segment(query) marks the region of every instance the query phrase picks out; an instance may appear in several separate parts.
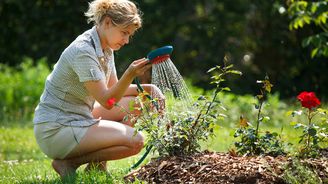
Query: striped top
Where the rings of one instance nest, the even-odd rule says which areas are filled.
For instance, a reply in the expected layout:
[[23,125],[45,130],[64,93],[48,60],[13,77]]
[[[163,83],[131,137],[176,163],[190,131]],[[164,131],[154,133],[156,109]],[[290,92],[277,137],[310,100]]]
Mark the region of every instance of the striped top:
[[95,101],[94,97],[90,96],[87,90],[84,86],[84,82],[91,81],[105,80],[107,84],[112,71],[116,74],[113,51],[110,49],[103,52],[98,34],[95,25],[93,28],[85,32],[79,36],[64,50],[50,75],[46,78],[45,88],[41,96],[40,101],[35,110],[34,121],[33,119],[34,124],[49,122],[55,122],[69,126],[89,126],[99,121],[99,120],[93,118],[92,114],[93,106]]

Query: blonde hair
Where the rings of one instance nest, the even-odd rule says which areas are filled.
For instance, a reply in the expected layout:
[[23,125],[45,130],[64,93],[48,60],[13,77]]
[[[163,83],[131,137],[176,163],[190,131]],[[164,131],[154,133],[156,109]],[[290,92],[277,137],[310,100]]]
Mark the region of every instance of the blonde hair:
[[89,19],[87,19],[88,23],[92,22],[96,25],[99,25],[106,16],[110,17],[114,25],[119,26],[126,27],[130,25],[135,25],[137,29],[141,27],[142,23],[141,17],[142,13],[136,6],[134,3],[128,0],[95,0],[90,3],[89,4],[89,8],[87,12],[85,12],[85,16]]

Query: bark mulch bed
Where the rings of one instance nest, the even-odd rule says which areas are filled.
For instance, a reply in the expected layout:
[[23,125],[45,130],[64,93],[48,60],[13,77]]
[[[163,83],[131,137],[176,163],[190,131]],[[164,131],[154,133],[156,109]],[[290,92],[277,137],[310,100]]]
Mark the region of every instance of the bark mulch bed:
[[[291,163],[292,159],[284,156],[272,157],[268,156],[248,157],[242,157],[234,156],[228,153],[218,153],[206,151],[192,156],[176,157],[169,157],[158,159],[153,159],[150,163],[131,173],[124,177],[128,181],[134,181],[136,177],[140,180],[146,181],[149,183],[226,183],[243,183],[247,184],[254,183],[285,183],[282,177],[286,164]],[[320,177],[324,182],[328,177],[328,165],[327,152],[324,152],[321,158],[315,159],[304,159],[301,161],[317,172]]]

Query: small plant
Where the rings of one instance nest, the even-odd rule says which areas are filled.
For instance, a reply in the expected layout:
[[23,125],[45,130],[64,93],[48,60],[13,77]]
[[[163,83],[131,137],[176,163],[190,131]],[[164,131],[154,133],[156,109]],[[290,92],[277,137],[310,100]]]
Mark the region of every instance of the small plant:
[[[319,156],[319,152],[320,148],[319,144],[327,141],[327,137],[326,130],[322,125],[327,123],[327,110],[319,108],[317,108],[320,104],[320,100],[316,96],[314,92],[307,92],[305,91],[300,93],[297,97],[301,103],[302,107],[306,109],[306,115],[307,123],[291,123],[295,129],[303,129],[302,134],[300,137],[299,143],[301,143],[301,147],[299,153],[299,157],[315,157]],[[304,110],[288,112],[293,116],[302,115]],[[317,121],[319,118],[320,122],[315,124],[314,119],[316,115],[321,115],[321,118],[317,117]]]
[[212,99],[209,101],[204,97],[202,96],[198,98],[198,101],[203,101],[202,106],[196,103],[195,105],[200,107],[196,116],[192,118],[194,120],[190,122],[191,126],[189,132],[188,148],[187,153],[193,153],[197,151],[200,147],[199,143],[202,139],[204,141],[208,139],[209,136],[214,136],[213,132],[213,128],[217,121],[227,116],[224,114],[220,113],[220,109],[225,111],[226,110],[219,100],[217,98],[218,94],[224,91],[231,91],[230,87],[226,87],[221,84],[225,81],[227,76],[231,74],[238,75],[243,75],[240,71],[231,69],[234,67],[232,64],[228,65],[229,59],[226,55],[224,61],[224,65],[219,67],[219,65],[209,69],[207,73],[214,73],[211,78],[212,80],[210,84],[214,84],[215,88]]
[[160,115],[160,114],[149,107],[152,103],[142,100],[138,102],[142,104],[140,109],[142,112],[140,116],[135,120],[137,121],[136,125],[139,130],[143,130],[148,133],[147,144],[153,146],[158,152],[160,156],[169,155],[169,156],[188,155],[195,153],[200,150],[200,142],[205,140],[214,135],[213,129],[218,120],[224,118],[224,114],[220,113],[220,111],[225,109],[217,98],[218,93],[225,91],[230,91],[229,87],[225,87],[221,84],[225,81],[225,77],[230,74],[236,74],[241,75],[241,72],[232,69],[234,65],[227,65],[228,59],[226,56],[224,62],[224,67],[218,66],[210,69],[207,73],[214,73],[212,77],[212,84],[215,84],[215,89],[211,100],[207,100],[205,96],[200,96],[195,104],[190,104],[188,110],[183,109],[179,109],[179,101],[176,101],[170,111]]
[[254,105],[258,112],[257,115],[256,127],[254,128],[251,123],[247,121],[248,120],[241,115],[239,123],[240,128],[235,131],[234,136],[235,138],[240,137],[240,141],[235,142],[235,146],[237,149],[237,153],[244,155],[267,155],[276,156],[280,155],[285,154],[282,143],[279,138],[279,133],[266,131],[264,135],[260,135],[259,128],[262,123],[270,120],[270,117],[262,115],[262,110],[267,94],[271,92],[272,85],[270,82],[268,77],[266,76],[264,80],[256,82],[263,85],[260,90],[260,94],[255,95],[258,103]]
[[293,159],[292,161],[285,166],[285,168],[284,172],[282,176],[283,180],[287,183],[294,184],[304,183],[311,184],[318,184],[323,183],[323,182],[317,173],[303,163],[299,162],[301,161],[297,159]]

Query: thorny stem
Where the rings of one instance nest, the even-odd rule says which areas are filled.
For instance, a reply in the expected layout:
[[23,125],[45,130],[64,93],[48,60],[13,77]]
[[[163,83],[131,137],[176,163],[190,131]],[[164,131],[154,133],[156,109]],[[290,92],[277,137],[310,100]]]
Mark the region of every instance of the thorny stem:
[[[208,102],[204,104],[204,105],[200,111],[196,119],[195,118],[195,123],[192,125],[191,130],[192,131],[194,131],[194,129],[198,123],[200,118],[202,114],[201,112],[202,112],[208,103]],[[195,133],[191,133],[191,135],[190,133],[191,137],[188,142],[188,143],[192,142],[195,138],[195,136],[198,131],[198,128]]]
[[[313,116],[311,116],[311,109],[309,109],[308,112],[308,128],[312,127],[311,126],[311,123]],[[307,145],[307,149],[309,149],[310,145],[310,140],[311,136],[310,136],[309,132],[307,132],[308,134]]]
[[[212,100],[209,104],[205,114],[208,114],[209,110],[211,109],[212,105],[214,102],[216,98],[218,93],[220,92],[219,89],[220,91],[219,85],[216,89],[214,96]],[[195,121],[194,125],[192,127],[192,131],[194,128],[199,122],[199,120],[202,114],[201,111],[203,110],[201,110],[196,120]],[[197,134],[199,130],[200,129],[196,129],[195,133],[194,134],[190,134],[192,135],[191,139],[192,140],[188,142],[190,142],[195,138],[195,134],[196,136]],[[205,119],[202,119],[202,123],[203,123]],[[204,106],[205,109],[207,103]]]
[[[149,131],[151,138],[152,136],[153,140],[159,140],[157,139],[159,138],[154,135],[159,135],[158,132],[153,131],[155,130],[150,130],[150,133]],[[147,106],[145,106],[147,115],[149,117],[151,117],[150,113],[148,112],[150,112],[150,108]],[[162,146],[167,152],[169,151],[164,144],[160,141],[159,142]],[[149,118],[150,120],[150,124],[152,124],[148,126],[148,125],[146,126],[150,127],[151,127],[151,126],[154,122],[153,123],[153,118]],[[160,120],[159,118],[157,125],[159,125]],[[146,123],[147,121],[147,119],[143,118]],[[157,128],[156,130],[158,130]]]
[[[208,114],[209,110],[211,109],[212,105],[214,102],[216,98],[218,93],[220,92],[218,87],[215,92],[214,96],[212,100],[209,104],[206,111],[205,115]],[[199,121],[198,121],[200,118],[202,114],[200,113],[196,120],[194,126],[193,124],[193,128],[197,125]],[[204,120],[205,119],[202,119],[202,124]],[[197,128],[196,132],[196,134],[198,130]]]
[[[159,135],[158,132],[153,131],[155,130],[149,130],[148,134],[149,133],[152,139],[153,137],[153,140],[157,140],[159,138],[154,135]],[[159,142],[162,146],[164,148],[168,151],[166,148],[166,146],[161,142]],[[143,118],[143,121],[147,122],[147,120]],[[151,118],[151,120],[150,123],[152,123],[153,122]],[[151,125],[148,126],[149,125],[145,125],[147,126],[149,127]]]
[[[218,93],[221,91],[218,91],[222,89],[220,89],[220,85],[218,84],[214,93],[214,96],[211,102],[210,102],[205,114],[208,114],[209,110],[211,109],[212,105],[214,102],[216,98]],[[201,110],[198,116],[195,121],[194,125],[191,127],[193,128],[197,125],[202,114],[201,111],[203,110]],[[226,70],[221,70],[223,73],[223,77],[226,73]],[[207,105],[206,103],[204,107]],[[204,120],[203,118],[203,120],[202,123]]]
[[260,101],[258,113],[257,118],[257,123],[255,135],[256,139],[258,138],[258,134],[260,121],[261,110],[263,102],[264,101]]
[[[214,96],[212,100],[209,104],[206,111],[205,115],[208,114],[212,106],[216,99],[218,93],[222,91],[221,86],[220,88],[220,83],[218,83],[216,87],[216,89],[214,93]],[[199,122],[200,119],[202,115],[202,113],[201,113],[203,109],[202,109],[197,117],[193,126],[192,127],[192,132],[193,130]],[[190,135],[192,136],[191,138],[191,142],[194,138],[195,140],[195,135],[197,135],[197,134],[199,130],[200,129],[196,129],[195,133]],[[227,71],[225,67],[222,70],[221,68],[222,74],[222,76],[225,76]],[[204,109],[206,107],[207,103],[204,105]],[[202,122],[203,123],[205,119],[203,117]]]
[[203,107],[200,111],[196,119],[194,125],[193,123],[192,129],[197,125],[202,114],[201,112],[202,112],[207,105],[208,104],[210,103],[208,102],[206,103],[205,103]]
[[209,114],[208,113],[211,108],[213,103],[215,102],[217,95],[220,91],[218,90],[220,90],[219,87],[217,87],[214,95],[213,99],[209,105],[205,114]]

